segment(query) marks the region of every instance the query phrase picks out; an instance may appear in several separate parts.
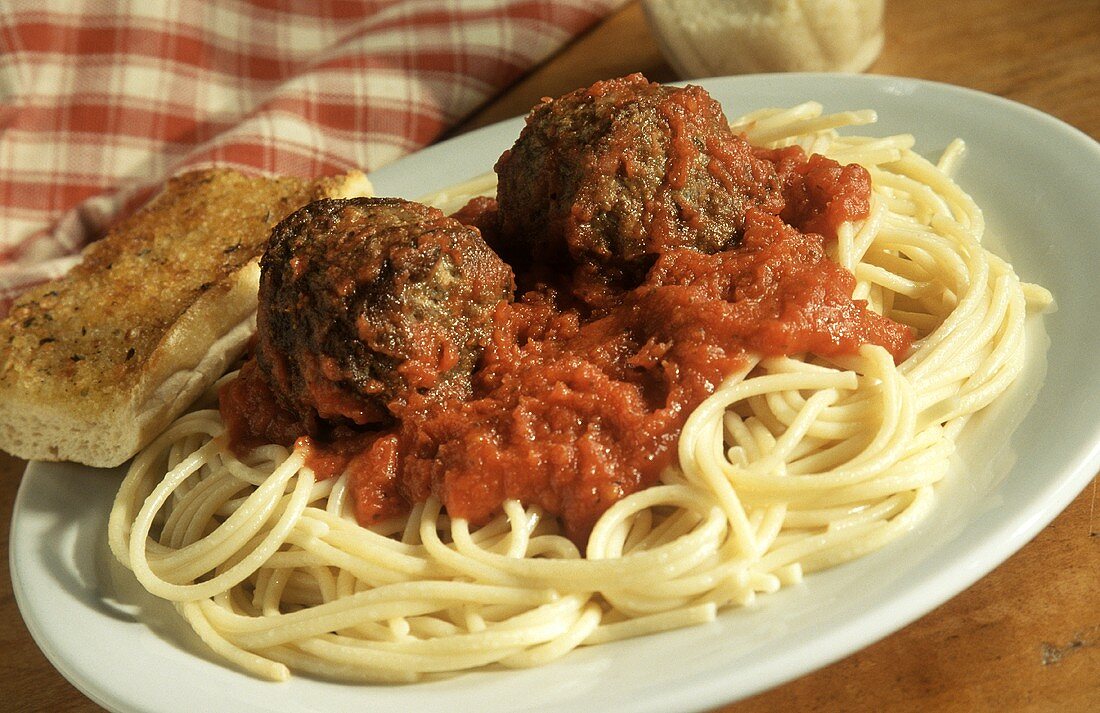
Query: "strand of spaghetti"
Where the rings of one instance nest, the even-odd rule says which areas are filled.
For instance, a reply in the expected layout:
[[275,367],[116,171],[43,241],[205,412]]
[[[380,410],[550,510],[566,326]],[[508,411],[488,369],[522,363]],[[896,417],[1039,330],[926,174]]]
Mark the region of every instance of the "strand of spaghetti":
[[[139,543],[144,548],[146,540],[152,541],[149,534],[154,516],[179,483],[192,476],[211,456],[218,448],[218,443],[212,439],[169,470],[145,498],[140,509],[137,508],[127,535],[129,556],[127,560],[133,569],[133,558],[134,542]],[[135,475],[135,481],[140,481],[145,473],[136,467],[140,464],[136,462],[129,471]],[[138,533],[134,530],[140,527],[143,520],[146,524],[143,532]],[[155,502],[155,507],[150,509],[150,502]],[[167,552],[166,548],[160,552]],[[143,461],[140,465],[146,465]]]
[[938,160],[935,164],[937,171],[948,177],[953,177],[959,161],[965,152],[966,148],[965,142],[957,138],[951,141]]
[[[586,598],[574,595],[534,607],[482,631],[462,632],[449,637],[428,639],[410,639],[399,641],[363,641],[347,638],[348,647],[390,654],[396,657],[422,657],[422,662],[410,661],[416,668],[433,663],[430,659],[442,659],[441,664],[447,667],[447,657],[460,656],[473,652],[492,651],[505,651],[543,643],[565,633],[583,612]],[[314,636],[299,640],[299,646],[302,642],[342,637]],[[501,653],[492,658],[500,658]]]
[[744,577],[751,564],[750,559],[732,560],[716,557],[706,567],[675,579],[656,581],[644,587],[634,588],[607,588],[604,593],[606,598],[620,611],[624,611],[624,604],[634,611],[663,611],[682,606],[693,598],[704,595],[718,586],[724,581],[733,580],[744,584]]
[[731,484],[746,491],[778,492],[792,494],[824,491],[847,485],[857,484],[873,478],[886,467],[899,460],[914,429],[915,417],[910,389],[904,379],[898,378],[888,354],[882,349],[864,348],[863,352],[867,357],[867,378],[874,379],[882,399],[881,417],[874,438],[868,446],[844,465],[822,473],[776,476],[774,463],[767,456],[740,469],[728,463],[722,467]]
[[[1023,339],[1023,317],[1026,307],[1022,293],[1009,276],[1005,275],[998,279],[992,293],[991,304],[978,333],[969,338],[971,342],[992,345],[992,349],[982,356],[972,370],[960,377],[961,387],[947,399],[938,403],[934,413],[929,412],[929,417],[941,422],[949,420],[957,416],[979,410],[989,403],[1015,379],[1023,365],[1022,356],[1019,347]],[[1001,339],[996,338],[996,332],[1001,332]]]
[[626,538],[622,541],[622,551],[627,552],[639,547],[642,547],[645,540],[654,528],[654,516],[653,511],[649,509],[645,509],[638,512],[630,521],[630,528]]
[[[357,580],[371,586],[381,586],[403,581],[417,574],[413,572],[397,572],[350,554],[318,537],[290,533],[285,543],[295,549],[274,553],[266,562],[265,566],[283,568],[299,568],[313,566],[319,563],[329,566],[337,567],[349,573]],[[422,561],[419,574],[423,576],[429,576],[430,570],[427,562]]]
[[[909,529],[916,521],[915,517],[903,518],[906,509],[895,515],[893,521],[883,519],[884,514],[894,508],[889,502],[877,505],[875,514],[880,517],[846,528],[831,530],[803,538],[794,543],[780,547],[767,553],[752,568],[765,571],[798,560],[806,572],[813,571],[813,557],[832,548],[843,547],[857,548],[856,542],[884,536],[877,531],[884,529],[885,537],[893,539]],[[927,497],[931,498],[931,493],[927,490]],[[887,540],[879,540],[883,543]]]
[[[892,494],[935,484],[942,480],[947,474],[947,465],[919,469],[915,468],[882,477],[872,482],[844,489],[840,489],[806,501],[811,507],[828,507],[856,502],[868,503],[877,501]],[[947,458],[953,450],[952,446],[940,451],[939,456]]]
[[699,466],[697,460],[703,446],[700,442],[708,427],[703,424],[711,423],[711,432],[721,434],[722,416],[732,404],[753,395],[776,389],[816,388],[825,384],[842,388],[855,388],[856,382],[854,374],[838,373],[834,376],[793,373],[774,374],[748,379],[740,378],[738,374],[729,379],[691,413],[681,432],[679,446],[680,464],[686,479],[713,493],[726,515],[742,553],[748,555],[757,551],[755,536],[748,524],[744,509],[731,483],[721,469],[706,469]]
[[945,196],[937,192],[934,188],[896,170],[906,162],[906,154],[900,159],[887,167],[879,167],[873,166],[868,168],[873,184],[883,189],[895,191],[895,198],[907,201],[912,206],[912,210],[898,210],[900,214],[907,215],[921,223],[925,223],[935,215],[950,215],[951,211]]
[[967,278],[967,256],[960,251],[959,243],[938,232],[930,225],[902,222],[887,216],[879,233],[876,237],[874,259],[881,261],[893,270],[908,266],[912,271],[920,270],[920,279],[933,280],[942,288],[946,287],[952,290]]
[[767,125],[772,126],[791,123],[801,120],[821,116],[824,107],[818,101],[809,100],[787,107],[780,107],[774,106],[760,108],[735,119],[730,122],[731,127],[744,131],[746,126]]
[[[270,479],[248,495],[243,505],[200,540],[188,543],[179,549],[145,557],[151,566],[167,571],[173,571],[185,581],[194,579],[210,571],[219,563],[227,559],[230,552],[238,550],[259,533],[269,519],[282,511],[279,505],[284,505],[283,494],[293,481],[294,502],[299,511],[294,513],[294,519],[305,506],[314,481],[311,473],[300,468],[305,455],[297,452],[275,469]],[[183,470],[174,478],[166,481],[147,498],[138,516],[138,522],[151,523],[176,485],[192,474]],[[292,519],[285,524],[288,531],[294,524]],[[138,545],[132,535],[131,549]]]
[[438,611],[450,606],[467,602],[509,604],[536,608],[559,598],[549,590],[524,587],[503,587],[472,582],[427,580],[398,583],[359,591],[347,598],[338,598],[315,607],[282,613],[272,617],[247,616],[202,601],[202,609],[207,616],[227,637],[264,647],[355,625],[362,621],[391,619]]
[[446,213],[454,213],[471,198],[477,196],[489,195],[495,190],[498,178],[495,172],[489,171],[444,189],[420,197],[417,202],[439,208]]
[[200,604],[195,602],[182,602],[177,604],[178,610],[203,642],[217,654],[259,677],[274,681],[284,681],[290,678],[290,671],[286,665],[271,660],[255,653],[249,652],[227,641],[209,622],[203,614]]
[[396,577],[409,578],[436,576],[444,574],[425,559],[423,552],[397,553],[381,547],[375,548],[375,543],[383,538],[376,535],[365,537],[347,530],[353,527],[359,527],[357,523],[348,522],[345,529],[332,529],[322,537],[311,538],[330,550],[340,551],[344,560],[330,560],[334,565],[337,561],[346,562],[340,565],[349,571],[355,571],[361,562],[364,567],[372,567]]
[[864,511],[868,507],[861,503],[828,508],[801,509],[796,507],[788,509],[784,519],[784,527],[789,530],[822,528],[828,526],[831,522],[839,521]]
[[[699,524],[696,514],[688,510],[678,510],[659,519],[656,525],[652,527],[643,535],[628,549],[624,541],[621,552],[640,552],[655,548],[661,544],[672,541],[694,529]],[[629,521],[633,524],[637,522],[639,518],[647,514],[652,519],[652,508],[646,508],[629,515]],[[607,559],[618,556],[612,546],[603,545],[603,552]],[[680,487],[692,487],[681,482],[664,484]]]
[[[669,592],[656,592],[633,589],[609,589],[600,593],[607,606],[628,618],[634,618],[685,607],[693,604],[693,596],[679,595]],[[702,591],[703,596],[714,588]]]
[[[838,250],[837,259],[838,263],[850,272],[854,272],[869,248],[883,228],[888,212],[885,204],[873,191],[871,199],[870,214],[860,225],[858,230],[852,236],[846,250]],[[858,300],[863,297],[857,293],[852,296]]]
[[[133,519],[151,523],[152,519],[178,487],[210,460],[213,455],[220,451],[221,440],[213,439],[193,455],[201,453],[201,457],[186,459],[178,464],[145,500],[141,510]],[[196,544],[179,550],[149,549],[149,555],[155,560],[158,567],[174,569],[187,567],[187,563],[206,556],[210,549],[221,546],[232,547],[251,537],[255,530],[240,530],[234,523]],[[216,412],[199,412],[195,418],[188,419],[186,425],[205,432],[220,435],[221,425]],[[142,478],[142,469],[149,468],[150,463],[146,460],[135,460],[131,467],[131,472],[138,481]],[[274,505],[269,498],[255,497],[255,507],[266,507],[268,513]],[[250,509],[237,517],[238,522],[252,516],[254,511]],[[273,491],[275,484],[271,483],[264,486],[265,493]],[[135,545],[133,536],[129,535],[131,554]],[[211,567],[189,575],[193,577],[212,569]],[[287,481],[295,471],[284,471]],[[231,538],[230,544],[222,544],[225,538]]]
[[850,528],[863,526],[878,520],[888,520],[911,503],[912,499],[907,492],[895,492],[876,505],[864,507],[844,517],[838,518],[825,524],[825,532],[834,532]]
[[327,649],[314,646],[297,646],[286,645],[263,650],[262,654],[289,667],[293,670],[323,678],[328,678],[351,682],[379,684],[407,684],[424,679],[424,674],[414,670],[369,668],[356,661],[344,661],[337,658]]
[[[808,444],[806,453],[796,453],[796,459],[786,464],[786,471],[788,475],[808,475],[830,470],[850,461],[866,450],[870,434],[857,432],[845,434],[842,440],[822,443],[812,448]],[[744,468],[747,464],[741,465],[734,462],[734,465]],[[871,419],[867,419],[866,423],[872,423]]]
[[160,542],[176,550],[198,540],[205,534],[204,530],[224,502],[248,486],[224,471],[203,479],[175,503],[161,528]]
[[455,551],[439,538],[437,523],[440,511],[442,506],[436,498],[430,497],[423,505],[419,521],[420,540],[428,555],[435,561],[455,574],[465,575],[473,580],[502,585],[521,585],[523,578],[498,567],[491,566],[478,559],[466,556]]
[[[857,268],[858,274],[874,275],[879,286],[898,293],[892,296],[895,301],[900,297],[909,297],[918,302],[941,299],[944,293],[944,278],[945,270],[934,265],[936,258],[955,259],[962,268],[963,264],[954,249],[942,249],[935,255],[915,244],[914,238],[920,238],[909,233],[908,239],[897,244],[897,249],[889,250],[886,241],[880,241],[873,252],[865,257],[866,261]],[[955,274],[963,273],[964,269],[956,269]],[[939,240],[932,244],[944,247]]]
[[[862,430],[864,423],[872,417],[877,401],[858,387],[853,390],[828,389],[836,398],[815,413],[815,419],[806,424],[802,434],[803,438],[823,440],[839,440],[858,435]],[[761,406],[776,418],[783,428],[788,428],[804,410],[808,401],[803,391],[788,390],[768,393],[749,400],[754,412],[761,410]]]
[[438,673],[484,666],[497,662],[500,658],[520,651],[526,644],[525,639],[538,640],[540,636],[550,638],[558,630],[568,625],[568,621],[528,631],[528,637],[510,637],[519,642],[507,647],[504,637],[499,638],[498,645],[469,646],[467,650],[441,655],[422,654],[388,650],[380,650],[371,645],[363,645],[355,639],[333,635],[315,638],[296,643],[294,647],[326,663],[346,666],[358,672],[356,678],[369,681],[384,681],[405,676],[410,680],[417,680],[427,673]]
[[565,655],[587,640],[597,628],[602,618],[602,611],[598,605],[590,602],[585,606],[581,615],[566,632],[543,644],[529,648],[525,651],[500,658],[498,663],[513,668],[526,668],[544,665]]
[[[174,571],[183,580],[192,580],[213,569],[218,563],[228,559],[228,551],[239,550],[260,531],[269,518],[282,511],[284,493],[288,484],[296,478],[295,490],[297,507],[303,508],[310,501],[314,483],[311,471],[300,468],[304,458],[303,454],[294,454],[273,470],[278,476],[269,479],[247,495],[236,505],[227,508],[228,502],[214,500],[196,503],[198,507],[203,507],[220,513],[228,509],[232,513],[218,527],[193,542],[189,537],[180,548],[162,552],[150,558],[151,564],[158,569]],[[177,491],[177,486],[159,495],[154,491],[142,508],[151,518],[163,507],[163,498]],[[175,481],[177,485],[186,481],[186,477]],[[194,489],[197,495],[202,489]]]
[[[417,571],[421,566],[419,562],[423,555],[423,549],[421,545],[377,533],[372,528],[364,528],[347,516],[334,514],[325,509],[312,508],[304,515],[309,519],[324,525],[327,529],[324,537],[345,539],[348,546],[358,545],[359,555],[366,558],[380,557],[387,567],[399,569],[407,567]],[[419,523],[419,515],[415,512],[410,515],[409,519]]]
[[887,137],[835,137],[826,155],[843,164],[855,163],[864,167],[879,166],[895,162],[901,158],[903,152],[910,150],[916,141],[911,135],[896,135]]
[[[154,572],[145,552],[145,541],[151,529],[153,516],[160,507],[167,491],[171,489],[173,480],[172,475],[149,497],[136,518],[131,536],[129,552],[132,569],[139,582],[150,592],[157,596],[171,601],[198,600],[237,584],[256,571],[271,554],[279,548],[305,504],[312,478],[308,475],[299,473],[293,496],[276,524],[258,546],[236,565],[229,570],[197,584],[177,584],[166,580]],[[258,514],[250,521],[239,522],[239,530],[244,533],[256,533],[278,501],[276,491],[280,492],[300,468],[303,455],[298,452],[273,473],[271,480],[255,491],[252,496],[263,503],[263,507],[257,506]],[[207,557],[224,560],[230,552],[220,552],[214,548],[224,544],[220,542],[203,548]],[[204,572],[212,570],[216,564],[212,562],[201,568]],[[217,530],[201,542],[204,546]],[[218,528],[227,527],[229,519]],[[233,543],[227,536],[228,545]]]
[[751,143],[764,144],[778,142],[791,137],[818,133],[845,126],[856,126],[874,123],[878,116],[871,110],[848,111],[820,116],[821,106],[815,102],[809,102],[792,110],[790,114],[802,114],[806,118],[797,118],[792,121],[790,116],[780,115],[759,121],[745,130]]
[[[687,570],[714,552],[726,525],[721,513],[705,501],[697,491],[679,486],[655,486],[630,495],[615,503],[609,511],[608,525],[601,518],[589,539],[588,558],[584,560],[515,559],[486,551],[473,543],[469,536],[466,522],[458,518],[453,523],[454,550],[443,546],[450,564],[469,576],[476,571],[486,571],[495,577],[496,573],[506,573],[510,579],[528,582],[537,586],[552,586],[562,591],[593,591],[608,583],[624,586],[653,576],[674,577]],[[602,559],[602,528],[608,527],[619,514],[610,512],[618,507],[619,512],[635,507],[652,507],[658,505],[702,509],[705,514],[698,526],[691,532],[647,551],[635,552],[620,558]],[[441,553],[436,548],[432,554],[439,557]]]
[[272,468],[286,460],[289,456],[291,451],[283,446],[275,444],[269,444],[253,449],[247,456],[249,462],[242,461],[231,449],[225,449],[218,454],[220,467],[226,470],[237,479],[255,486],[260,486],[265,482]]
[[778,438],[775,446],[769,458],[779,461],[786,461],[799,443],[807,434],[822,412],[838,400],[840,396],[836,388],[825,388],[817,391],[807,400],[802,408]]
[[[132,525],[138,509],[138,503],[143,502],[162,474],[157,476],[155,464],[172,443],[197,430],[212,428],[212,422],[202,410],[185,414],[175,421],[144,449],[135,456],[117,492],[108,520],[108,541],[113,554],[119,562],[128,567],[128,545]],[[218,423],[215,430],[206,434],[212,438],[222,431]]]
[[292,537],[289,541],[328,564],[339,567],[353,574],[357,580],[372,586],[419,578],[437,578],[450,574],[447,570],[436,566],[422,554],[418,556],[396,555],[382,550],[371,550],[370,545],[377,537],[357,538],[349,533],[331,531],[323,537]]
[[540,519],[537,515],[529,516],[522,505],[516,500],[508,499],[503,505],[504,512],[511,527],[509,533],[507,549],[503,554],[508,557],[515,558],[522,558],[526,552],[530,541],[531,534]]
[[925,518],[934,505],[934,493],[929,485],[918,489],[910,506],[892,518],[858,537],[846,538],[841,542],[833,542],[829,548],[808,554],[800,561],[805,572],[809,573],[850,561],[881,548],[911,531]]
[[[899,377],[891,355],[883,348],[869,345],[862,347],[845,372],[838,373],[851,374],[856,383],[853,387],[842,384],[829,387],[850,390],[862,388],[861,397],[881,404],[876,408],[872,407],[866,415],[861,415],[859,422],[863,424],[865,438],[869,430],[874,434],[863,449],[851,456],[837,474],[845,481],[858,481],[870,476],[878,463],[891,460],[899,447],[899,435],[911,433],[914,417],[911,406],[911,394],[908,383]],[[862,376],[855,377],[856,370]],[[869,426],[877,426],[873,431]],[[838,359],[838,364],[845,365]]]
[[260,572],[265,576],[262,580],[258,580],[254,595],[254,604],[264,616],[274,616],[280,614],[280,603],[291,574],[292,570],[287,568],[270,568],[266,567]]
[[[736,577],[732,577],[718,583],[714,589],[690,604],[690,607],[710,605],[719,609],[731,606],[751,606],[756,597],[756,591],[753,586],[749,573],[746,569]],[[671,614],[681,610],[674,610],[668,614]]]
[[918,191],[924,196],[925,190],[937,196],[938,200],[934,201],[935,205],[945,204],[949,207],[951,215],[962,225],[966,226],[980,241],[985,227],[983,214],[970,195],[964,191],[948,176],[938,169],[929,161],[915,152],[910,151],[904,153],[901,159],[891,166],[896,171],[923,188]]
[[613,623],[602,624],[593,631],[584,642],[585,645],[600,644],[683,627],[712,621],[716,618],[717,608],[713,603],[706,603],[672,611],[644,616]]

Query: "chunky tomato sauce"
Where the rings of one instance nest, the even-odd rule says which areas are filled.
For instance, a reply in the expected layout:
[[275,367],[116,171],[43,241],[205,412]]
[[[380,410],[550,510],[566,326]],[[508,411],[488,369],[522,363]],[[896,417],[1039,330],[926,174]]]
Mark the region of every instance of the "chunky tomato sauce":
[[[868,343],[882,345],[900,360],[912,342],[908,328],[870,312],[863,302],[850,299],[855,278],[826,257],[826,246],[842,222],[867,216],[870,184],[866,171],[792,149],[755,152],[775,164],[783,184],[784,206],[778,215],[753,207],[746,212],[743,240],[736,248],[712,254],[674,248],[659,255],[641,283],[626,290],[580,266],[571,276],[519,276],[525,291],[514,303],[500,303],[493,316],[493,337],[474,372],[472,397],[433,403],[410,402],[396,423],[379,430],[336,428],[328,442],[301,441],[310,448],[309,462],[322,478],[347,470],[359,521],[365,525],[402,512],[435,494],[451,515],[479,524],[493,516],[507,497],[538,505],[561,520],[568,536],[581,543],[599,516],[618,499],[656,483],[662,469],[674,459],[677,437],[688,415],[727,376],[746,364],[746,355],[849,354]],[[222,391],[221,407],[234,448],[245,449],[259,442],[293,443],[303,431],[276,403],[257,371],[246,366],[239,380]],[[470,224],[486,223],[494,203],[483,199],[460,213]]]

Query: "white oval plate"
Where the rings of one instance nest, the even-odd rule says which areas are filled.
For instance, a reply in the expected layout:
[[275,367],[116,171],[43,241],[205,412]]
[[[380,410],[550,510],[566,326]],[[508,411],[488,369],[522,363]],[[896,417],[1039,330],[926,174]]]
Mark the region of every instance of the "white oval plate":
[[[1100,370],[1095,365],[1095,336],[1100,330],[1100,282],[1093,273],[1100,262],[1100,145],[1080,132],[1038,111],[987,94],[923,81],[859,75],[763,75],[701,81],[733,116],[758,108],[818,100],[829,110],[876,108],[880,121],[860,133],[913,133],[920,152],[934,158],[957,136],[970,146],[957,178],[984,208],[996,250],[1007,253],[1023,279],[1045,285],[1055,293],[1058,310],[1029,323],[1029,361],[1025,375],[1001,401],[975,419],[961,441],[955,473],[940,490],[937,508],[915,533],[861,560],[809,577],[804,584],[761,599],[755,608],[726,611],[712,624],[576,651],[553,664],[536,670],[475,672],[440,681],[404,686],[343,686],[299,676],[282,685],[256,680],[214,660],[169,607],[140,591],[130,574],[113,562],[105,544],[106,519],[120,473],[66,465],[31,464],[23,480],[12,521],[11,568],[17,599],[31,634],[54,665],[91,699],[115,711],[232,710],[237,713],[265,710],[476,710],[482,713],[525,710],[678,711],[703,709],[749,695],[821,667],[895,631],[966,588],[1023,546],[1080,492],[1100,466],[1100,398]],[[487,170],[518,134],[522,121],[513,120],[439,144],[373,174],[379,194],[415,197]]]

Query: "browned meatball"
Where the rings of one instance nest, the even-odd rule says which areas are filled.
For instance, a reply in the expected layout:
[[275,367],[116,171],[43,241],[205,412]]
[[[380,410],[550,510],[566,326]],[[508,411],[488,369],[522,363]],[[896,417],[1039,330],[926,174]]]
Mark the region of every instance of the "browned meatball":
[[433,400],[469,394],[471,372],[488,337],[490,316],[501,301],[511,299],[514,281],[510,268],[485,244],[477,230],[465,226],[436,209],[396,198],[358,198],[342,200],[327,199],[307,204],[275,227],[261,261],[256,359],[283,404],[305,418],[313,431],[317,418],[365,424],[388,421],[417,395]]
[[685,246],[713,253],[738,243],[746,208],[757,204],[774,213],[781,209],[780,185],[772,164],[755,158],[745,139],[731,132],[719,104],[700,87],[678,88],[651,83],[639,74],[600,82],[535,106],[514,146],[497,161],[500,224],[503,234],[536,262],[561,262],[567,255],[574,262],[593,262],[601,266],[628,270],[644,266],[647,255]]

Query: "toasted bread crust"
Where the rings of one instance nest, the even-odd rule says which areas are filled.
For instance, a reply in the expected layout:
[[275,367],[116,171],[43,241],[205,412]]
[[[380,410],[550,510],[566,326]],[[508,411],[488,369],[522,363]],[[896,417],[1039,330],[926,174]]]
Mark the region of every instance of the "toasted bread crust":
[[312,182],[294,178],[261,178],[222,169],[188,173],[170,181],[163,192],[146,207],[113,227],[106,237],[86,248],[82,262],[63,278],[34,288],[18,299],[0,326],[0,448],[27,459],[71,460],[96,466],[113,466],[123,462],[172,420],[239,355],[253,329],[258,275],[256,261],[273,226],[297,208],[317,198],[360,194],[370,189],[361,173]]

